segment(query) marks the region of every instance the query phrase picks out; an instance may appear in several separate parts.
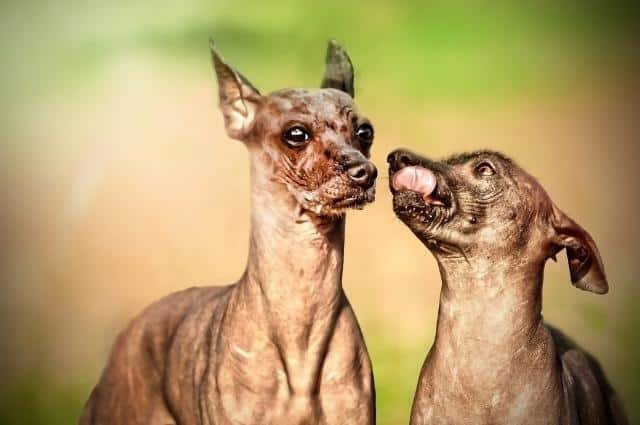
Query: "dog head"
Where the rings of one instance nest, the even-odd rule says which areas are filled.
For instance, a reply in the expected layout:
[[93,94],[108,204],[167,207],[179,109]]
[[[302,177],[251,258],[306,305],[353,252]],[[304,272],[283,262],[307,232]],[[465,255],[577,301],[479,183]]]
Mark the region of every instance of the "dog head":
[[345,50],[334,42],[329,42],[326,59],[326,70],[321,89],[286,89],[263,95],[244,77],[225,62],[211,43],[211,51],[219,88],[219,99],[228,136],[246,143],[252,157],[252,172],[285,188],[304,211],[323,217],[340,217],[346,208],[362,208],[365,204],[374,200],[377,170],[369,159],[369,155],[374,136],[373,126],[368,119],[358,112],[353,100],[353,67]]
[[480,151],[453,156],[442,161],[434,161],[405,150],[396,150],[389,154],[390,185],[393,196],[393,206],[396,214],[437,257],[461,255],[468,259],[481,257],[492,262],[507,261],[528,261],[542,264],[562,249],[566,250],[571,280],[576,287],[598,293],[607,293],[608,286],[599,252],[591,236],[556,206],[538,182],[510,159],[498,152]]

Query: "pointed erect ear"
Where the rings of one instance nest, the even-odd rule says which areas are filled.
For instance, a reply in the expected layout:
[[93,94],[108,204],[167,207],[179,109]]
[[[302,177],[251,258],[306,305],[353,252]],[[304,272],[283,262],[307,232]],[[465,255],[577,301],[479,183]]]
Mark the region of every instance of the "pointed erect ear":
[[328,45],[325,62],[326,64],[325,74],[321,84],[321,88],[332,88],[340,90],[348,94],[353,98],[354,96],[354,70],[350,59],[346,51],[335,41],[331,40]]
[[219,104],[223,114],[226,130],[229,136],[235,139],[241,140],[245,140],[251,129],[254,121],[256,111],[261,99],[260,93],[249,81],[225,62],[217,51],[212,40],[210,40],[209,45],[212,57],[214,69],[218,80]]
[[555,243],[566,250],[571,280],[572,284],[578,288],[600,294],[604,294],[608,292],[608,284],[606,278],[602,261],[598,250],[591,236],[580,226],[554,205],[553,204],[551,222],[555,235]]

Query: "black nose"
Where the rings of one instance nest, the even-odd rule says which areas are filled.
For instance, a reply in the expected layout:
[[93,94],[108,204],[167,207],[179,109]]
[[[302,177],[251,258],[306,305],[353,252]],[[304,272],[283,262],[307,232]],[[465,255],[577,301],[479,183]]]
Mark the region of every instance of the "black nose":
[[373,185],[377,176],[377,169],[371,162],[365,159],[350,160],[346,165],[346,170],[349,177],[353,182],[366,189]]
[[392,171],[396,171],[402,168],[412,165],[416,165],[416,161],[412,159],[411,153],[401,149],[397,149],[388,154],[387,161]]

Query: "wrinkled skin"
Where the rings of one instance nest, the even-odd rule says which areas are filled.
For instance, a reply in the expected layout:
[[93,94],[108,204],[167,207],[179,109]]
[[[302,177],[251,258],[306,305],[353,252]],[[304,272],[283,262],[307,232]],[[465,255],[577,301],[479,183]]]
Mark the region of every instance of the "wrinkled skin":
[[[390,182],[395,213],[427,247],[437,260],[442,280],[436,338],[422,368],[411,414],[411,424],[626,424],[627,420],[620,404],[596,360],[557,330],[543,323],[541,312],[543,270],[546,261],[562,249],[566,249],[572,283],[578,288],[604,294],[608,288],[601,259],[594,242],[584,230],[555,206],[536,180],[501,153],[484,151],[454,156],[441,162],[430,160],[405,150],[397,150],[388,155]],[[437,183],[433,192],[427,195],[400,187],[394,177],[399,170],[417,165],[431,171]]]
[[[251,227],[249,257],[245,272],[238,282],[229,286],[193,288],[170,295],[150,306],[118,337],[103,375],[87,403],[80,424],[375,424],[374,387],[371,365],[360,328],[342,288],[345,208],[359,208],[373,200],[376,171],[368,159],[371,138],[357,131],[367,121],[353,106],[352,75],[337,74],[330,61],[342,61],[342,71],[352,69],[345,52],[339,46],[330,44],[324,88],[315,90],[283,90],[263,96],[212,50],[219,85],[220,103],[228,135],[245,143],[251,155]],[[310,137],[303,145],[293,147],[284,135],[294,126],[303,126]]]

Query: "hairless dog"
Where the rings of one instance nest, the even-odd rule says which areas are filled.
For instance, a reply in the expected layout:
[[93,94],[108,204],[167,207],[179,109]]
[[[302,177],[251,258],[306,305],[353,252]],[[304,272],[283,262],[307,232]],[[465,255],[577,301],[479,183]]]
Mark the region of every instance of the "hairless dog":
[[327,70],[321,89],[286,89],[262,96],[244,77],[224,62],[211,44],[214,65],[219,85],[219,98],[228,136],[243,141],[250,152],[251,222],[249,257],[245,272],[237,283],[228,286],[193,288],[172,294],[147,308],[118,337],[103,375],[86,405],[80,424],[371,424],[375,422],[374,387],[371,364],[360,328],[342,288],[345,209],[362,207],[373,200],[377,170],[368,159],[374,129],[353,104],[353,70],[346,52],[332,41],[327,52]]
[[501,153],[483,151],[454,156],[441,162],[432,161],[405,150],[397,150],[388,155],[394,212],[431,251],[437,261],[442,279],[436,338],[422,368],[411,414],[411,424],[627,424],[622,407],[597,361],[560,332],[543,323],[541,314],[543,271],[546,260],[565,248],[572,283],[578,288],[600,294],[608,291],[603,265],[595,243],[587,232],[555,206],[538,182]]

